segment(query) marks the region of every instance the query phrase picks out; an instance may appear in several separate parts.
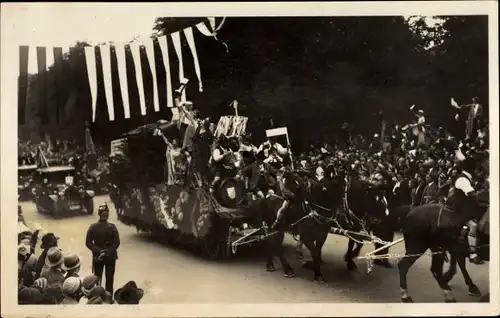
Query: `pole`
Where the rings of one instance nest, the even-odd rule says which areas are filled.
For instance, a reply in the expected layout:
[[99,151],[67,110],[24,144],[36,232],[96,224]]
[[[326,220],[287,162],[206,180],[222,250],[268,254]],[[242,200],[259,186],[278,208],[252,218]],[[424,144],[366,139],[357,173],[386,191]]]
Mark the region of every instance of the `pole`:
[[286,138],[288,146],[288,151],[291,164],[292,171],[293,169],[294,171],[294,167],[292,155],[290,144],[288,133],[286,133]]

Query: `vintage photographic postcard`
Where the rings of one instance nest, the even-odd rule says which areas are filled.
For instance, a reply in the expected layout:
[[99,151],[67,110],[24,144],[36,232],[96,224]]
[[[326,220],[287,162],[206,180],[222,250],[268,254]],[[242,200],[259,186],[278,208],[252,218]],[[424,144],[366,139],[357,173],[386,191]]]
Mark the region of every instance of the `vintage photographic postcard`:
[[328,316],[499,315],[498,118],[498,3],[494,1],[356,2],[284,3],[3,3],[1,9],[1,317],[75,317]]

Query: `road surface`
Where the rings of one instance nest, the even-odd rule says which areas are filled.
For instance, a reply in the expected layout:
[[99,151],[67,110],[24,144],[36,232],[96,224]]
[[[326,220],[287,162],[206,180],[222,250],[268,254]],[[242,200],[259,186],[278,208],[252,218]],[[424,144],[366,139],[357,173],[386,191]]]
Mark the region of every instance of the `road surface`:
[[[327,282],[321,286],[312,282],[312,272],[301,268],[301,261],[296,259],[293,248],[294,241],[290,236],[285,239],[286,251],[289,261],[296,271],[297,276],[293,278],[284,278],[276,260],[277,271],[272,273],[265,272],[265,259],[255,250],[223,262],[211,262],[191,252],[174,247],[162,245],[151,240],[147,233],[137,233],[136,229],[117,222],[112,204],[108,202],[111,210],[110,222],[117,224],[121,239],[115,277],[115,290],[122,286],[129,280],[134,280],[146,293],[141,304],[194,303],[227,303],[316,302],[378,303],[399,302],[399,279],[397,269],[387,269],[376,266],[371,274],[367,275],[365,263],[361,259],[357,261],[359,272],[351,272],[347,270],[343,258],[347,244],[347,238],[335,235],[330,235],[324,247],[323,257],[325,264],[322,269]],[[46,230],[54,233],[60,237],[60,246],[63,250],[76,252],[82,259],[82,272],[91,272],[91,253],[85,246],[85,236],[89,225],[97,220],[97,214],[56,220],[37,213],[34,204],[30,202],[21,203],[26,222],[32,228],[37,222]],[[408,277],[408,283],[410,294],[416,302],[443,302],[443,295],[430,271],[430,257],[426,256],[420,258],[410,270]],[[480,266],[468,264],[469,273],[481,291],[485,293],[489,291],[488,264]],[[478,298],[469,296],[460,271],[450,284],[458,302],[476,302]],[[95,207],[109,200],[106,196],[95,197]],[[391,253],[404,253],[404,246],[400,244],[391,249]],[[374,249],[368,244],[361,252],[367,252]]]

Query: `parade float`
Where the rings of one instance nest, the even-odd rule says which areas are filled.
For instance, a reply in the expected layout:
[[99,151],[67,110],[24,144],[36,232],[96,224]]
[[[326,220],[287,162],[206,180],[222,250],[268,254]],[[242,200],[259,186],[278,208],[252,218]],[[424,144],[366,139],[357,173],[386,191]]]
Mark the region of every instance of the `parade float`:
[[[263,241],[267,234],[252,203],[252,199],[245,194],[243,182],[235,176],[223,178],[212,194],[206,187],[199,187],[180,181],[175,184],[168,184],[166,174],[166,146],[162,139],[155,135],[155,131],[160,130],[170,139],[174,139],[180,135],[175,122],[163,122],[143,126],[125,134],[111,143],[111,176],[113,184],[112,199],[117,211],[118,220],[127,225],[136,227],[140,231],[149,232],[161,242],[180,242],[200,249],[205,256],[211,259],[221,259],[234,254],[240,246]],[[219,122],[216,134],[230,134],[234,137],[244,133],[247,119],[241,116],[223,116]],[[177,174],[183,175],[186,162],[184,156],[177,156],[178,160],[175,164]],[[232,159],[228,159],[227,165],[232,165]],[[183,180],[182,176],[175,180]]]

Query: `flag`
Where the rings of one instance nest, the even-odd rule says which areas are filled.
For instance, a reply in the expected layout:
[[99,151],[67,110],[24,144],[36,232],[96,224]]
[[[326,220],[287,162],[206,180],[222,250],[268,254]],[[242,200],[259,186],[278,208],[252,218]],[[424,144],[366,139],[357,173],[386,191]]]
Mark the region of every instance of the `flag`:
[[95,121],[96,112],[97,104],[97,92],[98,94],[97,87],[98,89],[97,80],[97,70],[96,66],[95,47],[84,47],[87,69],[91,97],[92,99],[92,121]]
[[459,109],[461,108],[457,102],[455,101],[453,97],[451,97],[451,106],[455,108]]
[[92,137],[91,136],[90,129],[87,127],[85,130],[85,146],[86,154],[91,155],[95,155],[96,153],[96,152]]
[[42,151],[40,146],[37,146],[36,163],[39,169],[40,168],[47,168],[49,167],[48,162]]

